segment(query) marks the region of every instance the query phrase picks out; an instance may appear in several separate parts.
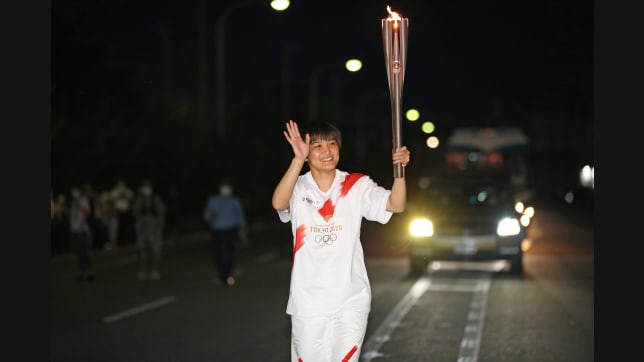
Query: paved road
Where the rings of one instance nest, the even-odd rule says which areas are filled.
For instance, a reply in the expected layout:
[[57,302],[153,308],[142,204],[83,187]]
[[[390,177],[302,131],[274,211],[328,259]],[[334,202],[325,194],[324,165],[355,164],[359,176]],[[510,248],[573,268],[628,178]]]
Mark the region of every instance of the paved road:
[[[593,361],[593,239],[591,219],[580,213],[574,214],[558,208],[542,208],[538,214],[531,247],[526,254],[526,276],[522,278],[498,276],[485,271],[430,273],[419,278],[409,277],[403,248],[395,240],[396,229],[371,223],[364,229],[365,252],[373,290],[374,302],[367,333],[364,360],[378,361],[516,361]],[[290,235],[287,225],[278,224],[251,233],[252,247],[240,251],[239,284],[232,289],[212,284],[214,273],[207,254],[207,231],[199,230],[181,235],[167,248],[164,274],[159,282],[140,282],[136,280],[136,253],[132,247],[124,248],[115,256],[96,251],[94,255],[98,278],[92,285],[73,281],[75,263],[73,257],[64,255],[52,257],[52,361],[87,361],[237,361],[288,361],[289,322],[284,312],[288,286]],[[486,323],[474,317],[483,303]]]

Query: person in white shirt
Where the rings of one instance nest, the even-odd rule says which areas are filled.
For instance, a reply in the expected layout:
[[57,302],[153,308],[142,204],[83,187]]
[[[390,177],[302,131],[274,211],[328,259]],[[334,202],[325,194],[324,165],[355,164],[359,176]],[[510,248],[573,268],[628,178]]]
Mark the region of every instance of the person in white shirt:
[[69,208],[69,236],[71,245],[76,257],[77,262],[80,269],[80,273],[75,280],[79,281],[95,281],[95,275],[91,255],[93,236],[88,221],[89,216],[91,212],[91,207],[87,198],[78,187],[73,187],[71,191],[71,200]]
[[[362,218],[384,224],[389,221],[393,213],[404,212],[407,195],[404,168],[401,177],[395,177],[390,190],[380,186],[368,176],[360,173],[350,173],[337,168],[342,144],[341,133],[334,125],[326,122],[311,122],[301,134],[297,123],[290,119],[283,134],[293,150],[294,156],[288,168],[274,190],[272,204],[282,222],[290,222],[293,235],[293,254],[289,297],[285,313],[291,316],[291,361],[359,361],[371,303],[371,291],[360,238]],[[410,159],[410,151],[403,146],[391,152],[393,163],[406,167]],[[309,167],[309,171],[301,174],[305,162]]]

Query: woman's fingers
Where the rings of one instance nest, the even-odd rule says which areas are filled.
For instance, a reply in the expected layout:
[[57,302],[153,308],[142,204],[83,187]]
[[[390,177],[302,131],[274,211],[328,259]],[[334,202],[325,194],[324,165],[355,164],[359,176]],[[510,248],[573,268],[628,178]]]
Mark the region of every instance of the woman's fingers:
[[404,167],[409,163],[410,159],[410,153],[408,149],[404,146],[403,146],[398,149],[394,151],[392,155],[394,165],[400,163]]

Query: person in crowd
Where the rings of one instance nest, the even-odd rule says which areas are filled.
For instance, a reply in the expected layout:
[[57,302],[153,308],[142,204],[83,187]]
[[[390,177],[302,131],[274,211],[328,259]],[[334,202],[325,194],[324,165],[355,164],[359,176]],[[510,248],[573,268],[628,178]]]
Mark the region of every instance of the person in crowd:
[[105,234],[105,229],[100,219],[99,202],[99,195],[92,185],[88,183],[85,183],[82,188],[82,192],[90,204],[90,214],[88,218],[88,221],[92,237],[92,249],[98,249],[104,247],[106,238]]
[[105,239],[104,246],[104,252],[109,253],[116,252],[117,248],[114,246],[118,244],[118,232],[119,228],[118,219],[118,215],[116,209],[115,202],[111,196],[111,192],[106,190],[101,193],[98,200],[98,207],[97,214],[100,220],[104,234]]
[[244,207],[239,197],[234,194],[234,190],[232,182],[228,179],[224,179],[220,184],[218,194],[214,194],[209,196],[203,209],[203,217],[210,227],[211,235],[211,257],[214,265],[218,272],[218,281],[226,285],[231,286],[235,284],[234,272],[238,247],[238,241],[242,243],[247,242],[247,222]]
[[138,280],[143,280],[147,279],[156,280],[160,279],[160,271],[162,255],[163,238],[166,208],[161,196],[155,193],[152,185],[150,181],[145,181],[141,187],[133,205],[133,213],[135,220],[135,227],[137,244],[139,259],[139,270],[137,276]]
[[51,239],[52,253],[55,254],[61,254],[70,250],[69,241],[69,224],[67,200],[65,194],[61,193],[53,200],[52,209],[51,234],[52,240]]
[[71,247],[76,257],[80,272],[76,279],[78,281],[88,281],[93,282],[95,278],[91,256],[92,242],[92,235],[88,220],[90,216],[91,210],[90,204],[86,197],[77,186],[71,189],[71,198],[69,208],[69,235]]
[[[378,185],[373,179],[362,173],[351,173],[338,169],[342,139],[339,129],[329,122],[310,122],[301,134],[297,122],[290,120],[283,134],[295,154],[287,169],[275,188],[272,198],[272,205],[282,222],[291,224],[293,239],[293,250],[290,288],[286,311],[291,317],[291,361],[359,361],[371,305],[371,290],[364,259],[360,235],[362,219],[386,224],[394,213],[403,212],[406,206],[407,191],[405,177],[394,177],[390,191]],[[392,162],[406,167],[410,159],[410,153],[406,146],[392,150]],[[306,163],[310,171],[301,174]]]
[[111,195],[114,202],[118,220],[118,239],[114,244],[107,247],[108,250],[114,251],[118,250],[119,246],[130,243],[130,238],[133,227],[133,218],[132,205],[135,195],[134,191],[126,184],[125,180],[120,178],[115,186],[111,191]]

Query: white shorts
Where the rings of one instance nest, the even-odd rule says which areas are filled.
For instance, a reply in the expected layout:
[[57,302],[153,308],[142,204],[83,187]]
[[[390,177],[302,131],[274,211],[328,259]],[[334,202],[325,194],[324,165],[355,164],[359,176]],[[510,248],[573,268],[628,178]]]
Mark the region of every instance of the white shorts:
[[291,336],[291,362],[358,362],[366,330],[368,318],[368,313],[359,312],[349,309],[331,316],[309,317],[303,317],[291,316],[292,327]]

